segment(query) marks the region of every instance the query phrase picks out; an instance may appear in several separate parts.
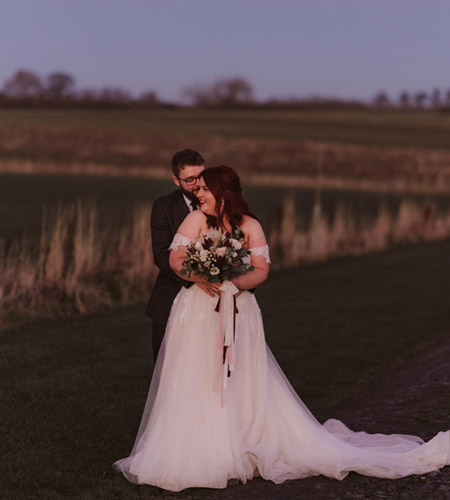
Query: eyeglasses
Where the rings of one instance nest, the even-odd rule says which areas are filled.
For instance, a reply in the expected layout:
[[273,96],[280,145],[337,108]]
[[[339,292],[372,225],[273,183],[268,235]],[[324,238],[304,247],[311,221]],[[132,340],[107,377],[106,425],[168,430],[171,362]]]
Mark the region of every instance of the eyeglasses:
[[203,172],[197,176],[191,176],[187,178],[182,178],[178,176],[176,176],[178,180],[182,181],[186,183],[187,186],[192,185],[197,181],[199,180],[203,173]]

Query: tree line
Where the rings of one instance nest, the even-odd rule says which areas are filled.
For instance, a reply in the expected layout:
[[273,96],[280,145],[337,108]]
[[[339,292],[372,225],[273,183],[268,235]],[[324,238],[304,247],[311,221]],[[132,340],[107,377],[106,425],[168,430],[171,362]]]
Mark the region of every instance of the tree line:
[[[262,101],[256,101],[253,85],[240,75],[232,78],[221,78],[209,84],[198,84],[186,87],[181,92],[183,104],[196,107],[217,107],[224,108],[247,107],[283,107],[287,108],[316,107],[358,107],[450,109],[450,88],[443,91],[437,88],[428,93],[424,91],[411,92],[403,91],[397,98],[393,98],[383,91],[378,92],[370,102],[319,97],[297,98],[273,98]],[[156,91],[151,89],[141,93],[138,97],[134,96],[127,90],[119,87],[107,86],[100,88],[77,89],[75,78],[70,74],[62,71],[50,73],[46,78],[42,78],[31,70],[19,69],[5,82],[0,92],[0,106],[35,105],[41,106],[50,105],[75,106],[137,106],[144,107],[175,106],[179,105],[161,100]]]
[[54,104],[65,105],[128,105],[137,102],[143,105],[156,106],[161,104],[156,92],[151,90],[141,94],[138,99],[134,98],[128,90],[119,87],[107,86],[100,88],[93,88],[77,89],[75,79],[71,74],[63,72],[53,72],[43,79],[34,72],[26,69],[19,69],[3,85],[0,95],[0,104],[7,105],[50,105]]
[[383,91],[379,92],[374,98],[373,103],[374,106],[382,108],[396,107],[405,108],[428,108],[433,109],[450,108],[450,89],[442,90],[438,88],[434,88],[431,92],[419,91],[414,92],[402,91],[397,98],[393,98],[387,93]]

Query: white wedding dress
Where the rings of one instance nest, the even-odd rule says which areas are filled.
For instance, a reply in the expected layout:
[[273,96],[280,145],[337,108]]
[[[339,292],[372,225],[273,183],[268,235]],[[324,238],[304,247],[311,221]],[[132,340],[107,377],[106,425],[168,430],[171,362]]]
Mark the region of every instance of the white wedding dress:
[[450,464],[450,431],[440,432],[427,443],[417,436],[372,434],[351,431],[340,421],[331,419],[321,425],[302,402],[284,375],[265,342],[261,313],[254,295],[246,290],[237,297],[234,370],[226,380],[226,388],[214,388],[215,357],[219,316],[216,307],[218,299],[210,297],[195,285],[182,289],[173,303],[162,347],[155,368],[146,405],[136,440],[130,456],[114,463],[130,482],[153,485],[172,491],[193,487],[225,488],[229,479],[238,479],[244,483],[257,475],[276,483],[316,475],[321,475],[341,480],[351,471],[370,476],[396,478],[429,472]]

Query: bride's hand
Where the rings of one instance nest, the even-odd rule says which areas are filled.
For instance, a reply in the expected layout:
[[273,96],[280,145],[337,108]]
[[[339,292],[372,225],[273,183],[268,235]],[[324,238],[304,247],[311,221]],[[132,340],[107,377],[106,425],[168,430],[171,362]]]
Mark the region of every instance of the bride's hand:
[[221,291],[220,290],[221,283],[200,282],[196,282],[197,286],[201,288],[204,292],[208,294],[209,296],[214,297],[217,295],[220,295]]

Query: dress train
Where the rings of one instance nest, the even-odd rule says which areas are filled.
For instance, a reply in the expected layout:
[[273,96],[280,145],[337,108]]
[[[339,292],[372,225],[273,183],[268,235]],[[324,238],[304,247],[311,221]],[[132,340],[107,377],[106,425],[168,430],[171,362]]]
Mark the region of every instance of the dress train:
[[372,434],[351,431],[340,421],[331,419],[321,425],[303,403],[286,378],[265,342],[261,313],[254,295],[246,291],[237,297],[237,304],[234,370],[228,379],[221,406],[221,390],[214,390],[214,351],[218,326],[217,301],[195,286],[179,291],[172,308],[161,351],[156,364],[146,405],[134,446],[129,457],[117,461],[114,465],[133,483],[150,484],[175,492],[190,487],[226,488],[229,479],[238,479],[243,483],[257,475],[277,483],[292,479],[321,475],[341,480],[351,471],[382,478],[396,478],[429,472],[450,464],[450,431],[440,432],[427,443],[417,436]]

